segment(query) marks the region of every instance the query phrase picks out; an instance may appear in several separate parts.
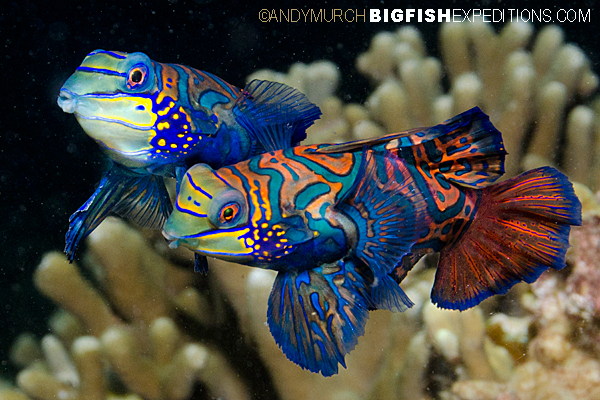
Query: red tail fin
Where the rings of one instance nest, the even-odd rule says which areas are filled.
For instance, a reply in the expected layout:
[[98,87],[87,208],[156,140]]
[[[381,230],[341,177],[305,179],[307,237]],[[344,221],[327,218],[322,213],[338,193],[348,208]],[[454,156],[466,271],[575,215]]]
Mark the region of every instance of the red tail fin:
[[465,310],[478,304],[486,298],[496,294],[504,294],[515,284],[521,281],[532,283],[548,268],[560,269],[565,266],[565,258],[571,225],[581,225],[581,205],[565,175],[553,168],[545,167],[529,171],[517,177],[484,189],[476,217],[465,233],[453,244],[442,250],[431,296],[433,302],[442,308]]

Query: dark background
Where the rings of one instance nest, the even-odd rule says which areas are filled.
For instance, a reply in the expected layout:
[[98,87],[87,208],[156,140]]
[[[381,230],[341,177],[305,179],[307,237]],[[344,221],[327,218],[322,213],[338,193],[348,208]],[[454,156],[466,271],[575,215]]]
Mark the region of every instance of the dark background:
[[[246,76],[257,69],[266,68],[284,71],[293,63],[328,59],[340,66],[342,81],[339,94],[345,101],[363,102],[371,89],[368,82],[354,68],[356,55],[366,50],[373,34],[378,31],[397,29],[401,24],[367,23],[293,23],[259,22],[259,11],[264,8],[309,8],[330,10],[334,8],[514,8],[516,3],[491,1],[480,2],[450,1],[344,2],[343,6],[325,1],[308,5],[281,1],[274,7],[265,2],[239,4],[225,1],[180,0],[107,2],[103,1],[5,1],[0,9],[0,105],[0,375],[12,372],[7,359],[8,346],[20,332],[31,331],[41,336],[46,332],[46,318],[55,307],[37,293],[31,281],[32,272],[45,251],[62,250],[69,217],[93,192],[106,163],[96,144],[84,134],[73,116],[64,114],[56,104],[58,89],[81,62],[87,53],[97,48],[130,52],[143,51],[156,61],[184,64],[210,72],[237,86],[244,86]],[[592,23],[563,24],[567,40],[577,43],[593,61],[593,68],[598,73],[598,39],[600,12],[596,12],[594,1],[566,3],[556,1],[556,5],[547,3],[521,2],[520,8],[591,8]],[[429,53],[437,56],[437,23],[415,24],[425,36]]]

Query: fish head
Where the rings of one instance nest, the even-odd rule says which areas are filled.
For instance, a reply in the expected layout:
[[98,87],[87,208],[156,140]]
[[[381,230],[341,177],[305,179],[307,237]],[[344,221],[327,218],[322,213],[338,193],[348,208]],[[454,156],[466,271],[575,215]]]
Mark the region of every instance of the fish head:
[[95,50],[87,55],[83,62],[67,80],[60,90],[57,102],[64,111],[75,115],[80,125],[89,136],[96,140],[112,159],[128,167],[147,167],[154,164],[168,164],[191,153],[193,148],[202,140],[203,136],[215,134],[220,122],[214,112],[192,100],[186,89],[190,82],[199,81],[199,87],[194,87],[194,94],[202,89],[202,82],[188,77],[195,75],[191,68],[170,64],[164,64],[153,61],[144,53],[127,53],[115,51]]
[[[318,233],[310,228],[303,211],[293,209],[290,199],[278,197],[283,194],[276,187],[278,183],[267,174],[261,174],[251,171],[253,163],[265,155],[215,171],[205,164],[197,164],[186,172],[180,184],[173,211],[163,228],[163,235],[171,242],[170,247],[182,245],[201,255],[214,257],[242,264],[275,269],[284,267],[291,257],[296,258],[295,265],[301,265],[295,252],[297,247],[317,237]],[[302,256],[303,261],[315,258]],[[280,209],[280,201],[286,204]]]
[[150,149],[149,140],[154,133],[156,118],[153,108],[151,96],[157,89],[155,70],[152,62],[148,56],[142,53],[126,53],[113,51],[95,50],[87,55],[83,62],[61,87],[57,103],[65,112],[74,114],[86,133],[101,144],[116,160],[131,158]]
[[182,245],[189,248],[202,255],[210,256],[236,262],[244,262],[252,259],[253,247],[249,246],[246,237],[249,231],[249,213],[248,200],[244,191],[237,188],[222,178],[206,164],[197,164],[188,170],[183,177],[175,203],[174,209],[163,228],[163,234],[171,243],[171,247]]

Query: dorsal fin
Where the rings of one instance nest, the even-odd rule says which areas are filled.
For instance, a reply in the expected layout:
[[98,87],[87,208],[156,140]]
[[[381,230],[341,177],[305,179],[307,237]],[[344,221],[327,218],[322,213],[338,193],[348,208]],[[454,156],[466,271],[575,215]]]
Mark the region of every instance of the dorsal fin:
[[478,188],[484,187],[494,182],[504,173],[504,160],[506,153],[500,132],[491,123],[488,117],[477,106],[433,127],[412,129],[407,131],[388,135],[378,138],[346,143],[319,148],[316,152],[325,153],[332,153],[356,151],[365,146],[377,152],[391,151],[397,153],[399,157],[407,159],[425,174],[431,176],[437,172],[441,173],[446,179],[467,187]]
[[306,138],[306,130],[321,114],[320,109],[308,100],[306,96],[294,88],[281,83],[258,80],[253,80],[245,88],[243,94],[237,101],[233,111],[239,124],[250,133],[251,137],[260,145],[256,152],[273,151],[290,147],[296,145]]

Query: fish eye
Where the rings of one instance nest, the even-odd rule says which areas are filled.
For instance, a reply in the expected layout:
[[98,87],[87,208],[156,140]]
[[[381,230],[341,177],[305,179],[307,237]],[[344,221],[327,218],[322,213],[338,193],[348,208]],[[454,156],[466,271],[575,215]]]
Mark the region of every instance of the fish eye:
[[234,220],[237,215],[238,215],[240,208],[239,204],[233,202],[227,204],[221,208],[218,219],[221,224],[226,224]]
[[135,65],[129,70],[128,74],[127,83],[127,87],[130,89],[134,89],[144,84],[147,78],[148,74],[148,68],[144,65]]
[[208,217],[212,225],[217,228],[229,228],[245,222],[248,214],[248,208],[245,197],[237,190],[229,188],[220,193],[211,201],[208,212]]

